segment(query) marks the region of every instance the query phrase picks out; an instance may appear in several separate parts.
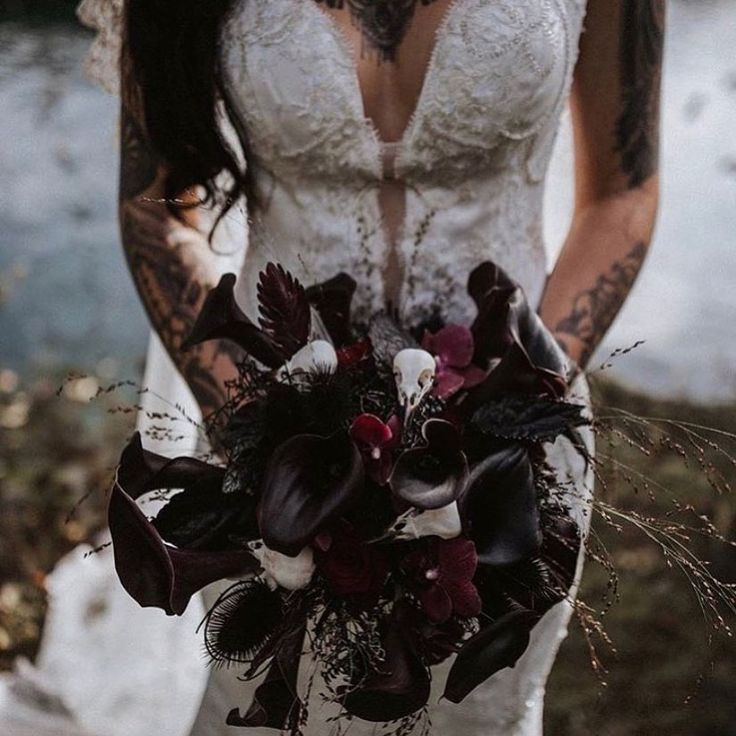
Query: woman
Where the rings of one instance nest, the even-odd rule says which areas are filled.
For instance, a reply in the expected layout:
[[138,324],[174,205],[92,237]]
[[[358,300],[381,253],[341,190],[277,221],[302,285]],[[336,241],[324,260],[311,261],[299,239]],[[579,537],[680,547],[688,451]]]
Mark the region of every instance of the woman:
[[[249,243],[239,282],[239,299],[246,312],[254,313],[256,275],[269,259],[279,261],[309,285],[346,270],[359,282],[356,303],[364,313],[391,307],[407,322],[418,322],[436,312],[453,321],[468,322],[473,313],[464,288],[470,270],[482,260],[493,259],[518,281],[575,366],[583,370],[625,299],[644,260],[652,234],[658,199],[657,153],[664,0],[258,0],[127,0],[122,67],[120,218],[123,246],[135,281],[154,328],[205,415],[220,404],[237,358],[228,344],[207,344],[185,353],[179,349],[217,275],[196,202],[199,193],[227,218],[227,204],[243,195],[249,214]],[[521,662],[491,678],[460,706],[431,700],[435,733],[527,735],[541,733],[543,686],[573,608],[565,601],[544,616]],[[570,99],[575,135],[575,211],[569,235],[549,277],[546,272],[541,221],[544,178],[564,105]],[[251,686],[237,681],[234,673],[215,674],[194,727],[195,735],[225,732],[224,715],[232,706],[246,707]],[[563,439],[549,453],[560,474],[573,474],[579,490],[573,502],[584,527],[590,479],[573,461]],[[312,733],[327,732],[326,714],[313,707]],[[584,378],[579,376],[569,390],[586,397]],[[105,10],[104,0],[87,0],[87,10]],[[224,119],[234,126],[236,137],[223,135]]]

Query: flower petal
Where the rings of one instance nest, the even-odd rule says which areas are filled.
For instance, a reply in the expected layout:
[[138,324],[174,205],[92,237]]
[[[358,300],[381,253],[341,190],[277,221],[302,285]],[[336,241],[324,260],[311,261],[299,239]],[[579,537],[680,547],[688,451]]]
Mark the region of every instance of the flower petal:
[[379,671],[363,672],[357,673],[355,682],[359,684],[347,693],[344,700],[345,710],[354,716],[372,722],[380,723],[398,720],[414,713],[425,706],[430,696],[430,676],[425,665],[411,646],[407,633],[401,625],[400,618],[396,613],[386,623],[383,643],[386,654],[386,658]]
[[438,584],[433,584],[420,593],[420,599],[422,606],[430,621],[437,624],[442,623],[448,620],[452,614],[453,608],[451,597],[442,585]]
[[188,457],[167,458],[143,448],[140,432],[136,431],[122,453],[117,473],[118,480],[130,497],[136,499],[144,494],[155,490],[202,487],[210,487],[222,483],[225,469]]
[[430,338],[431,352],[438,356],[444,364],[456,368],[464,368],[470,364],[474,351],[474,343],[472,331],[467,326],[456,324],[449,324],[442,328]]
[[467,461],[461,449],[461,441],[456,428],[449,422],[439,419],[430,419],[423,424],[422,432],[428,444],[424,447],[419,447],[404,451],[396,461],[389,483],[395,495],[411,505],[421,509],[437,509],[452,503],[465,485],[468,472]]
[[360,414],[353,422],[350,428],[350,435],[353,440],[359,447],[376,448],[380,448],[389,443],[393,437],[393,432],[390,426],[382,421],[380,418],[372,414]]
[[525,375],[534,375],[544,390],[558,397],[564,394],[568,361],[558,343],[529,304],[523,291],[502,269],[490,262],[484,262],[472,272],[468,284],[468,291],[478,307],[478,314],[471,328],[475,341],[474,363],[485,368],[493,358],[505,358],[509,347],[515,345],[518,351],[513,355],[516,366],[526,368]]
[[448,398],[456,393],[463,388],[465,382],[463,376],[458,372],[450,368],[443,368],[437,372],[433,389],[434,395],[443,400]]
[[464,538],[457,538],[437,543],[437,553],[443,581],[448,580],[454,583],[471,580],[475,573],[478,562],[478,558],[474,544],[471,540]]
[[165,545],[155,528],[138,507],[134,499],[127,494],[117,479],[111,493],[108,511],[108,519],[113,545],[115,567],[123,587],[142,607],[158,607],[170,615],[183,613],[192,595],[209,584],[227,577],[244,574],[257,568],[257,563],[247,550],[212,552],[178,549]]
[[522,445],[511,443],[498,449],[472,469],[468,482],[459,500],[461,515],[477,550],[479,562],[486,565],[507,565],[520,561],[539,550],[541,536],[533,472],[528,452]]
[[351,334],[351,303],[356,287],[356,283],[354,279],[345,273],[341,273],[325,282],[311,287],[306,290],[307,298],[320,315],[336,347],[341,347],[350,340]]
[[290,438],[276,448],[269,460],[264,477],[260,502],[257,510],[259,523],[264,543],[270,548],[290,556],[296,555],[313,540],[315,536],[340,515],[357,499],[363,487],[364,479],[364,468],[359,450],[346,434],[339,433],[331,437],[303,434]]
[[301,705],[297,692],[297,681],[300,658],[306,627],[286,638],[269,667],[265,680],[256,688],[252,703],[243,716],[237,708],[230,711],[226,721],[228,726],[269,728],[291,733],[299,721]]
[[478,590],[470,580],[466,580],[459,584],[445,585],[451,599],[454,613],[462,617],[470,618],[478,616],[481,612],[482,608],[482,602]]
[[234,292],[236,277],[232,272],[222,276],[217,286],[210,290],[190,334],[181,346],[181,350],[187,350],[196,345],[212,339],[227,339],[233,341],[252,357],[270,368],[278,368],[288,357],[270,337],[250,320],[240,308],[235,299]]
[[459,703],[475,688],[501,669],[513,666],[528,647],[530,630],[539,618],[529,611],[519,610],[508,614],[480,631],[472,637],[462,646],[448,675],[444,695],[450,702]]

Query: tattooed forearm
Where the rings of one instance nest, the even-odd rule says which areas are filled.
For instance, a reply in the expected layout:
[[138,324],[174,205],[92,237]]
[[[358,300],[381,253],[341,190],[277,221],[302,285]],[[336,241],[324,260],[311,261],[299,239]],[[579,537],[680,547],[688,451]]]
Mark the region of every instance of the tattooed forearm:
[[192,229],[176,220],[160,199],[159,175],[161,162],[149,145],[137,120],[123,108],[121,120],[121,157],[119,214],[122,241],[128,264],[139,294],[151,322],[191,389],[205,415],[222,405],[226,398],[225,380],[235,374],[235,362],[241,357],[229,343],[206,343],[183,353],[180,348],[196,319],[207,292],[215,283],[207,261],[210,256],[206,242]]
[[586,365],[590,357],[616,316],[631,288],[641,267],[647,251],[646,245],[641,241],[621,260],[614,263],[608,272],[600,275],[593,286],[580,292],[575,296],[572,308],[569,314],[555,325],[554,332],[564,348],[569,352],[566,338],[572,338],[582,343],[582,352],[578,363]]
[[656,171],[658,163],[662,55],[664,42],[665,0],[622,0],[621,38],[621,65],[622,111],[616,125],[616,149],[621,155],[622,167],[631,188],[638,187]]
[[123,106],[120,125],[121,149],[119,191],[120,200],[130,200],[140,195],[155,182],[160,162],[159,158],[149,145],[138,121],[135,116],[131,114],[127,108]]

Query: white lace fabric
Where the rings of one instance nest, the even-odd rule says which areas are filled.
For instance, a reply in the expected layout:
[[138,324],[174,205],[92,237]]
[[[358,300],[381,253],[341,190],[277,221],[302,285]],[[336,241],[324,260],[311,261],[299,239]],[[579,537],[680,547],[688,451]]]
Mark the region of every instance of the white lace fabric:
[[226,80],[233,103],[250,139],[258,189],[266,203],[253,222],[240,295],[248,307],[255,308],[253,277],[269,258],[281,260],[309,284],[345,269],[359,281],[357,303],[366,314],[386,306],[387,296],[383,264],[394,256],[401,274],[398,311],[405,320],[416,323],[437,309],[454,321],[468,321],[473,308],[465,290],[468,273],[481,261],[491,257],[521,283],[533,304],[540,298],[546,271],[542,234],[543,181],[576,60],[583,10],[578,0],[453,0],[440,24],[418,104],[400,141],[393,144],[394,174],[407,189],[402,222],[396,243],[388,242],[379,195],[384,175],[382,160],[386,147],[365,115],[352,51],[331,16],[314,3],[301,0],[247,0],[236,5],[222,33]]
[[[585,10],[585,0],[453,0],[441,21],[417,106],[400,141],[386,144],[365,115],[353,50],[330,15],[312,0],[236,0],[221,33],[226,90],[249,139],[255,183],[263,204],[249,224],[248,246],[237,289],[242,306],[255,317],[256,277],[268,260],[280,261],[309,286],[345,270],[357,280],[357,318],[383,308],[391,297],[406,323],[417,323],[438,311],[444,319],[467,323],[475,312],[466,291],[467,276],[482,260],[493,259],[523,286],[532,304],[539,303],[547,269],[541,224],[544,180],[571,82]],[[436,734],[461,733],[466,736],[540,736],[544,685],[573,608],[565,601],[552,609],[534,629],[531,645],[515,668],[500,671],[459,706],[438,700],[444,676],[438,671],[430,703]],[[83,0],[79,17],[101,30],[86,67],[107,89],[116,89],[122,0]],[[232,706],[246,707],[257,683],[243,683],[230,671],[214,672],[191,736],[228,734],[223,717]],[[576,488],[568,498],[584,530],[593,477],[563,439],[550,448],[548,456],[562,480],[572,480]],[[387,179],[400,182],[403,195],[397,228],[388,229],[381,195]],[[327,712],[315,701],[306,736],[328,734]],[[383,733],[357,721],[347,731],[355,736]],[[573,390],[587,403],[585,379],[579,379]],[[388,271],[400,274],[395,294],[387,280]],[[254,736],[266,736],[273,731],[253,729]],[[169,376],[156,381],[165,390]]]
[[98,32],[85,61],[85,69],[89,78],[94,81],[111,94],[119,94],[120,78],[119,64],[122,45],[123,14],[124,0],[83,0],[77,8],[77,15],[82,24]]

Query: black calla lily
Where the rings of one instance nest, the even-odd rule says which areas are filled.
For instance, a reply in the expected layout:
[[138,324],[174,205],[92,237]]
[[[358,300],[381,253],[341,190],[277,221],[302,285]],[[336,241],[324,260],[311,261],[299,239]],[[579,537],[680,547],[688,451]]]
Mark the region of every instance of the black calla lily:
[[317,311],[322,319],[334,344],[338,348],[349,342],[352,336],[351,323],[351,304],[356,288],[356,281],[346,273],[341,273],[320,284],[311,287],[306,290],[307,298]]
[[185,542],[201,549],[185,549],[167,545],[154,524],[148,520],[136,503],[136,499],[152,490],[182,488],[186,498],[204,493],[218,493],[224,475],[222,469],[194,459],[185,457],[170,459],[143,449],[139,432],[135,434],[122,454],[108,506],[108,521],[112,539],[116,571],[125,589],[142,606],[160,607],[170,615],[183,613],[191,596],[209,583],[259,567],[249,551],[229,548],[216,549],[215,541],[207,529],[213,518],[203,519],[193,512],[187,500],[176,503],[185,513],[181,514],[175,509],[162,524],[175,537],[180,533]]
[[501,445],[471,470],[469,479],[458,501],[461,517],[468,528],[468,534],[475,544],[480,565],[507,565],[516,563],[535,553],[539,548],[541,541],[541,531],[532,464],[527,450],[521,444],[510,443]]
[[507,667],[513,667],[529,645],[530,632],[539,618],[536,613],[522,609],[511,612],[481,630],[467,641],[460,650],[447,678],[444,696],[453,703],[459,703],[471,692],[495,673]]
[[542,393],[558,398],[565,394],[567,362],[561,348],[528,302],[522,289],[500,268],[491,262],[484,262],[470,274],[467,290],[477,305],[478,313],[471,327],[475,346],[474,362],[481,366],[488,366],[496,362],[488,378],[476,389],[474,405],[479,405],[479,395],[487,399],[505,392]]
[[404,629],[399,612],[395,610],[384,622],[383,644],[386,655],[385,661],[380,667],[380,671],[373,671],[366,674],[361,682],[355,683],[355,687],[347,693],[344,699],[344,706],[348,713],[364,720],[374,722],[387,722],[401,719],[414,713],[426,705],[430,692],[430,676],[427,668],[411,644],[411,634]]
[[363,488],[365,472],[360,452],[346,433],[340,432],[328,437],[311,434],[296,435],[277,447],[270,458],[264,476],[257,514],[263,541],[269,548],[290,556],[296,556],[327,525],[341,515],[359,496]]
[[306,627],[301,627],[298,631],[285,638],[271,662],[264,680],[256,689],[252,702],[243,715],[237,708],[230,711],[226,721],[227,725],[238,727],[252,727],[276,729],[281,732],[293,732],[299,720],[301,705],[297,693],[297,681],[300,658]]
[[250,320],[237,304],[234,294],[236,276],[230,272],[222,276],[217,286],[210,290],[190,334],[180,347],[185,351],[196,345],[212,339],[227,339],[233,341],[249,355],[270,368],[279,368],[288,356],[284,354],[283,350],[269,335]]
[[454,425],[443,419],[430,419],[422,426],[422,434],[427,444],[422,447],[413,448],[405,451],[399,456],[389,479],[389,484],[394,494],[407,503],[421,509],[437,509],[452,503],[458,496],[465,484],[468,476],[468,464],[462,449],[460,436]]
[[207,551],[178,549],[165,544],[153,525],[145,516],[136,503],[116,481],[113,487],[108,508],[108,520],[112,538],[116,572],[124,588],[142,607],[159,607],[169,615],[179,615],[184,612],[192,595],[213,582],[235,575],[240,575],[258,569],[259,565],[248,551],[243,550]]
[[233,534],[240,539],[257,538],[258,532],[255,516],[255,500],[244,494],[226,494],[222,492],[226,470],[190,457],[166,458],[143,448],[140,433],[136,432],[122,453],[117,473],[117,481],[127,495],[134,500],[151,491],[183,489],[171,498],[152,521],[153,526],[165,541],[179,548],[223,551],[234,547],[228,538]]

